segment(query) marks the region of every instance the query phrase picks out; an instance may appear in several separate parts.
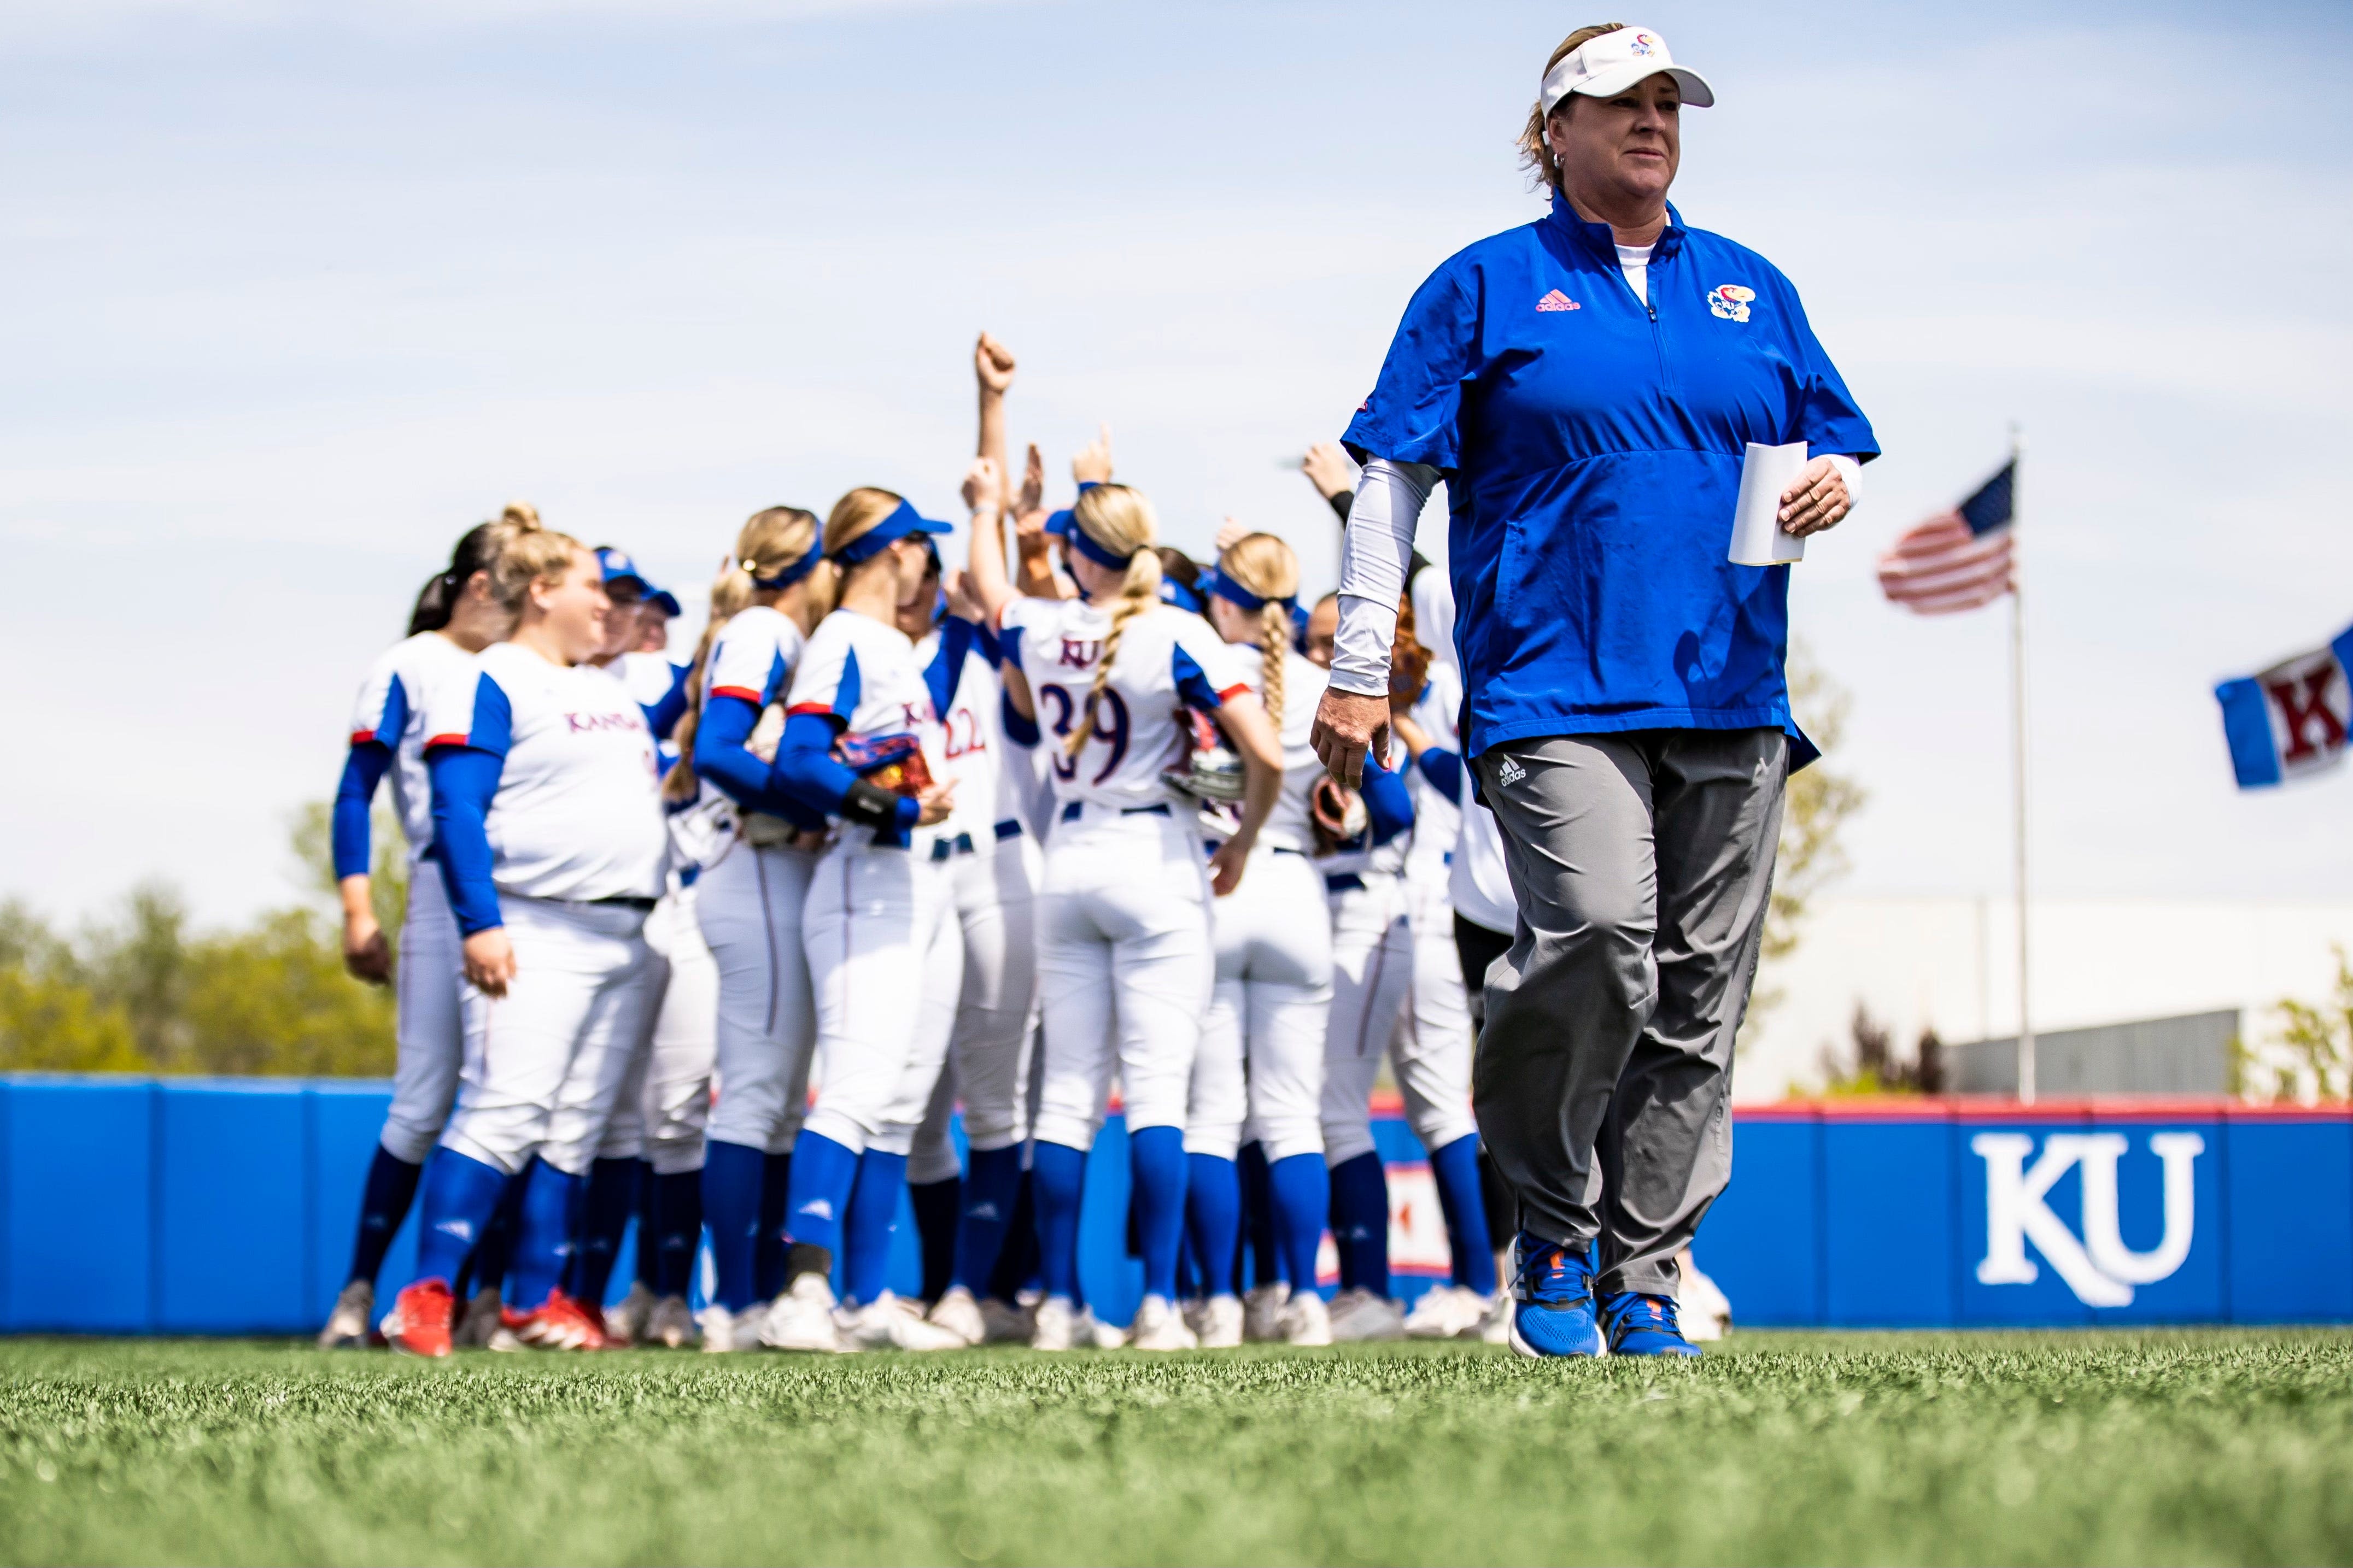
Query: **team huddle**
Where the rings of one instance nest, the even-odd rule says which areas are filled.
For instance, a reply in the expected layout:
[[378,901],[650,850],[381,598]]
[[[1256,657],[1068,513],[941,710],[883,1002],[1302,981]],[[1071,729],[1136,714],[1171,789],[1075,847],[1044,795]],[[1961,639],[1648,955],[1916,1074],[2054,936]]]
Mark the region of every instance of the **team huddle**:
[[[1391,661],[1396,771],[1368,764],[1360,790],[1335,784],[1309,745],[1338,613],[1302,603],[1298,558],[1280,537],[1228,527],[1209,564],[1164,547],[1146,496],[1113,478],[1107,439],[1074,458],[1075,502],[1049,511],[1038,448],[1012,481],[1004,427],[1013,358],[986,335],[976,349],[981,415],[964,562],[943,563],[939,523],[889,489],[853,489],[823,517],[789,506],[755,512],[735,536],[691,663],[664,653],[678,605],[617,549],[585,547],[519,505],[467,533],[364,685],[333,823],[353,973],[398,985],[396,1097],[367,1179],[350,1278],[321,1341],[447,1356],[455,1345],[925,1351],[994,1342],[1162,1349],[1506,1333],[1490,1203],[1469,1102],[1476,976],[1510,942],[1514,904],[1493,820],[1466,798],[1445,574],[1410,574]],[[1391,1296],[1388,1191],[1368,1105],[1384,1058],[1431,1167],[1453,1265],[1408,1314]],[[1115,1098],[1127,1132],[1130,1252],[1142,1261],[1143,1299],[1126,1330],[1096,1321],[1079,1277],[1079,1221],[1089,1157]],[[386,776],[411,859],[396,975],[370,910],[370,804]],[[375,1278],[413,1202],[418,1212],[417,1277],[378,1318]],[[924,1276],[919,1299],[893,1294],[889,1260],[902,1194],[912,1200]],[[1349,468],[1335,447],[1303,465],[1345,525]],[[637,1282],[608,1310],[614,1268],[634,1219]],[[1338,1293],[1316,1289],[1325,1231],[1338,1253]],[[689,1310],[707,1232],[706,1307]]]

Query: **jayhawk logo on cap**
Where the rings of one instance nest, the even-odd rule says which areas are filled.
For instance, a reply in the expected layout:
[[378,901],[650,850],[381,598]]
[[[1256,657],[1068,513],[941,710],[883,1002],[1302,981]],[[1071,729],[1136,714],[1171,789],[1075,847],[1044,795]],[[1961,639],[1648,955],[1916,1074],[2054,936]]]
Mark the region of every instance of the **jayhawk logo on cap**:
[[1638,57],[1647,57],[1654,53],[1655,42],[1651,35],[1645,32],[1636,32],[1632,37],[1630,47],[1631,54]]
[[1746,322],[1750,318],[1749,303],[1757,297],[1754,289],[1736,284],[1725,284],[1714,289],[1707,297],[1711,311],[1716,317],[1740,322]]

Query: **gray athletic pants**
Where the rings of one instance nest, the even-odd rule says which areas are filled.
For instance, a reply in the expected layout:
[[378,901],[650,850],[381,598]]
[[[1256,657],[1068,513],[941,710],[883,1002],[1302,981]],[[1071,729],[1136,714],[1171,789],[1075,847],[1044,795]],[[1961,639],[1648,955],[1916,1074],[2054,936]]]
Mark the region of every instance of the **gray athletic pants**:
[[1520,918],[1512,947],[1485,974],[1486,1021],[1475,1054],[1472,1099],[1481,1135],[1518,1200],[1523,1228],[1547,1241],[1594,1242],[1599,1291],[1673,1294],[1680,1275],[1675,1260],[1730,1175],[1727,1106],[1735,1042],[1755,974],[1783,806],[1788,742],[1778,729],[1736,731],[1669,730],[1530,739],[1493,747],[1473,764],[1500,826]]

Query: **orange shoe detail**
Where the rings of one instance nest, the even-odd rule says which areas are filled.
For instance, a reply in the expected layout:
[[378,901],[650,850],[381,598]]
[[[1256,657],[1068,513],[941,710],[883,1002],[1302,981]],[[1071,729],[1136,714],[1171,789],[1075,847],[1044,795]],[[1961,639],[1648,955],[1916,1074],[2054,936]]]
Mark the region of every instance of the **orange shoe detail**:
[[455,1301],[446,1282],[437,1277],[413,1282],[397,1294],[393,1316],[397,1323],[388,1337],[394,1351],[427,1358],[442,1358],[451,1355]]
[[544,1348],[568,1350],[603,1350],[609,1344],[601,1326],[600,1316],[556,1288],[541,1306],[525,1315],[514,1331],[524,1343]]

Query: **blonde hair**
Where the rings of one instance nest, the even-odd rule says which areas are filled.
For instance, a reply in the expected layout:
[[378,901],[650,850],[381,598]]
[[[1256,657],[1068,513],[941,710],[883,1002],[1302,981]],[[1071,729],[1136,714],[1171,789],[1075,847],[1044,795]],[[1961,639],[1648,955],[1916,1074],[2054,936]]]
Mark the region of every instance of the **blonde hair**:
[[490,578],[492,597],[508,611],[520,614],[533,584],[559,582],[586,547],[572,536],[543,527],[535,510],[526,503],[514,502],[506,507],[501,522],[512,525],[513,531],[503,543]]
[[[1561,184],[1561,169],[1545,136],[1546,115],[1540,96],[1531,108],[1529,117],[1518,141],[1522,165],[1529,170],[1535,184],[1541,188],[1558,189]],[[1625,28],[1629,24],[1616,22],[1579,27],[1553,50],[1539,78],[1540,83],[1563,58],[1593,39]],[[1570,100],[1567,97],[1555,106],[1555,112],[1563,112]]]
[[836,605],[842,585],[858,566],[842,564],[839,559],[840,552],[855,543],[904,503],[902,495],[876,487],[858,487],[845,493],[832,507],[824,524],[822,543],[829,575],[821,591],[811,595],[822,615]]
[[[686,706],[672,732],[679,759],[663,779],[663,796],[676,802],[692,801],[698,790],[698,775],[692,764],[693,748],[704,703],[705,673],[711,650],[725,624],[751,604],[763,576],[772,577],[803,559],[817,542],[818,527],[815,515],[802,509],[776,505],[755,513],[740,528],[733,551],[710,586],[710,615],[686,674]],[[810,574],[811,580],[830,571],[829,563],[819,562]],[[813,595],[828,590],[813,581]]]
[[1286,655],[1290,647],[1293,627],[1287,602],[1298,593],[1299,563],[1292,548],[1278,536],[1258,531],[1236,540],[1219,557],[1219,571],[1244,590],[1266,600],[1260,611],[1259,635],[1262,654],[1262,700],[1271,723],[1280,731],[1282,721]]
[[1067,753],[1074,758],[1092,736],[1096,710],[1116,657],[1125,626],[1133,618],[1157,605],[1162,572],[1156,545],[1156,517],[1143,493],[1121,483],[1102,483],[1082,493],[1072,510],[1072,525],[1107,552],[1127,557],[1127,567],[1110,614],[1110,624],[1081,720],[1066,743]]

